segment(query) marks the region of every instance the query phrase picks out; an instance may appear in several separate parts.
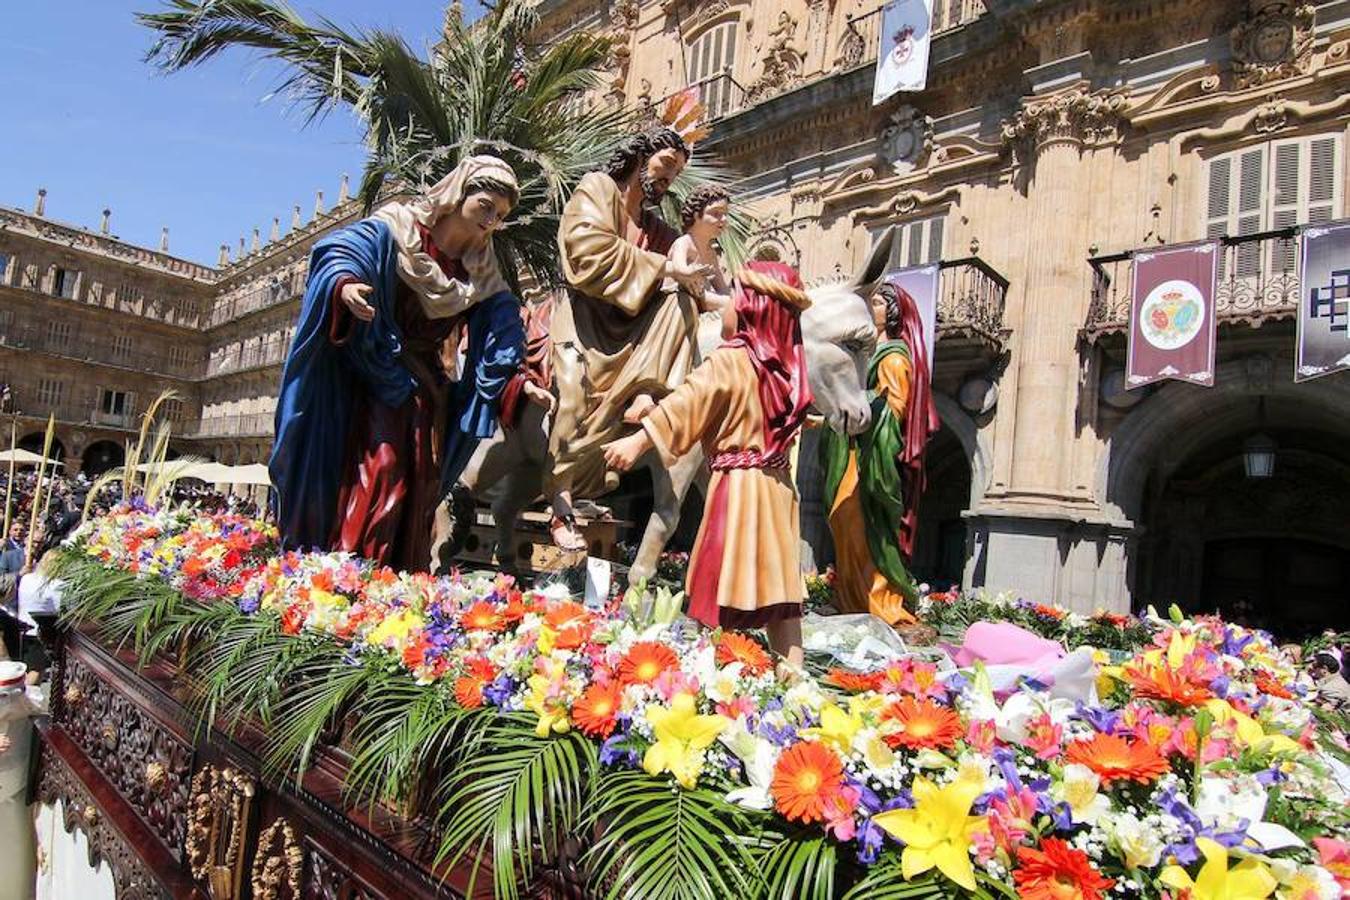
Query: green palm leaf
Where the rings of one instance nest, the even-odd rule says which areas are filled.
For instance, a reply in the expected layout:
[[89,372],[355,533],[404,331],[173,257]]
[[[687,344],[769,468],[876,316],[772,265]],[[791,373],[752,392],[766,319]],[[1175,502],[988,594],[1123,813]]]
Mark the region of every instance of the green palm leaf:
[[765,900],[832,900],[835,896],[835,871],[839,862],[836,844],[821,836],[808,834],[785,835],[770,847],[758,861],[766,883],[764,894]]

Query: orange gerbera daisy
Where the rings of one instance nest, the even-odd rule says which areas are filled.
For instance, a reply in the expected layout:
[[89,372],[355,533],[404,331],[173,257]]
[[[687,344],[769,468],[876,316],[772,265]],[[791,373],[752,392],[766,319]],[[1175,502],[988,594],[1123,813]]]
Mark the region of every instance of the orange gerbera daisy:
[[553,606],[544,616],[545,624],[556,632],[554,645],[561,649],[576,649],[586,642],[591,632],[591,614],[584,606],[570,601],[563,601]]
[[965,734],[959,717],[954,711],[931,700],[905,696],[889,706],[882,714],[882,721],[894,721],[901,727],[898,731],[885,735],[884,740],[892,747],[947,749]]
[[1106,786],[1111,786],[1114,782],[1131,780],[1144,784],[1150,783],[1169,771],[1169,765],[1158,749],[1148,742],[1137,740],[1132,743],[1119,736],[1098,733],[1089,739],[1075,741],[1069,744],[1066,750],[1066,758],[1068,762],[1085,765],[1098,775]]
[[614,681],[603,684],[592,683],[573,706],[571,716],[573,722],[580,731],[592,737],[608,737],[614,730],[621,700],[620,688]]
[[678,668],[679,662],[677,655],[671,648],[658,642],[647,641],[635,643],[620,662],[619,671],[620,680],[623,685],[638,684],[651,684],[665,671]]
[[1160,666],[1154,666],[1146,669],[1126,668],[1124,674],[1133,689],[1136,696],[1170,702],[1183,706],[1198,706],[1213,698],[1213,694],[1205,684],[1190,679],[1178,671]]
[[485,601],[478,601],[465,610],[461,618],[461,623],[466,631],[480,630],[493,632],[500,631],[504,625],[502,618],[496,608],[491,604]]
[[728,665],[739,662],[745,671],[753,675],[757,675],[767,671],[772,667],[772,659],[759,643],[752,639],[735,632],[724,632],[718,641],[716,653],[716,662],[720,665]]
[[1100,900],[1103,892],[1109,890],[1115,882],[1095,869],[1087,855],[1057,838],[1046,838],[1039,849],[1020,847],[1016,850],[1019,867],[1013,873],[1019,896],[1025,900]]
[[496,667],[489,661],[480,657],[469,659],[464,674],[456,680],[453,686],[453,692],[456,700],[462,707],[470,709],[481,707],[483,700],[482,689],[497,677]]
[[833,668],[826,673],[825,679],[828,683],[851,693],[859,693],[878,689],[882,680],[882,673],[877,672],[869,673],[859,673],[841,668]]
[[775,766],[770,792],[778,811],[791,821],[807,823],[825,821],[826,807],[842,786],[843,770],[841,760],[835,752],[820,743],[801,741],[791,746],[781,754]]

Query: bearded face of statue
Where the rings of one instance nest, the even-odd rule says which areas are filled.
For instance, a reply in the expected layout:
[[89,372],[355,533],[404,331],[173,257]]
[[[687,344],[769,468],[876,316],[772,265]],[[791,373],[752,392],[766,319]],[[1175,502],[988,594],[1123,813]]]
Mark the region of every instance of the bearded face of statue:
[[683,170],[687,162],[687,156],[675,149],[661,149],[649,158],[640,175],[644,199],[651,204],[657,203],[665,196],[674,180]]

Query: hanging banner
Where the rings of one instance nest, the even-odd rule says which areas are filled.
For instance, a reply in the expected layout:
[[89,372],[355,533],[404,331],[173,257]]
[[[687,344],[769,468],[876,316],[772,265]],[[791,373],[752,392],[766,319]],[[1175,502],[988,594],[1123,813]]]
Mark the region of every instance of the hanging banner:
[[1307,227],[1301,237],[1299,306],[1297,318],[1297,341],[1294,381],[1303,381],[1350,368],[1350,220],[1323,226]]
[[1214,305],[1219,244],[1211,241],[1140,252],[1133,257],[1133,281],[1126,389],[1134,389],[1160,380],[1175,379],[1205,386],[1213,386],[1216,328]]
[[931,38],[931,0],[894,0],[883,7],[879,29],[879,51],[874,86],[873,104],[878,105],[900,91],[921,91],[925,88]]
[[929,371],[931,377],[935,354],[935,338],[936,310],[940,289],[940,267],[936,264],[896,270],[885,275],[884,280],[909,294],[917,308],[921,319]]

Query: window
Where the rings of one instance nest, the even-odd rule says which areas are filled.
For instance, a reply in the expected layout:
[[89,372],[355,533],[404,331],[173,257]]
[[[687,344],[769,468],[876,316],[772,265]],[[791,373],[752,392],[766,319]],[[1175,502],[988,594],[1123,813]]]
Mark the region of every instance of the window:
[[715,119],[729,112],[733,102],[730,74],[734,61],[736,20],[720,24],[704,32],[689,45],[687,59],[687,84],[693,86],[702,82],[700,99],[708,110],[709,117]]
[[100,411],[105,415],[111,416],[124,417],[130,414],[130,392],[105,389],[100,394]]
[[0,252],[0,285],[10,284],[10,276],[9,271],[12,257],[9,253]]
[[69,321],[51,320],[48,323],[47,336],[49,349],[58,350],[64,350],[69,348],[71,342],[72,326]]
[[[1341,205],[1340,136],[1334,134],[1268,142],[1217,157],[1209,161],[1206,185],[1205,212],[1206,237],[1241,236],[1298,225],[1325,223],[1336,218]],[[1255,277],[1262,265],[1262,242],[1253,242],[1237,246],[1235,256],[1236,278]],[[1293,269],[1296,241],[1278,241],[1268,262],[1272,268]],[[1229,255],[1225,253],[1219,277],[1224,277]]]
[[[890,257],[889,269],[897,269],[918,266],[939,262],[942,256],[942,243],[944,227],[944,217],[937,216],[896,224],[896,234]],[[884,226],[873,231],[872,240],[876,240],[886,230]]]
[[72,300],[75,296],[78,272],[68,269],[57,267],[54,271],[52,286],[52,295]]
[[188,365],[190,354],[189,348],[181,345],[170,346],[169,355],[170,366],[177,370],[185,369]]
[[177,423],[182,421],[184,412],[184,404],[182,400],[176,399],[168,399],[163,402],[160,408],[161,417],[167,421]]
[[130,335],[114,335],[112,342],[112,356],[115,361],[124,362],[131,359],[133,347],[133,342]]
[[57,379],[43,378],[39,380],[38,395],[39,403],[47,407],[56,407],[61,404],[64,393],[64,382]]

